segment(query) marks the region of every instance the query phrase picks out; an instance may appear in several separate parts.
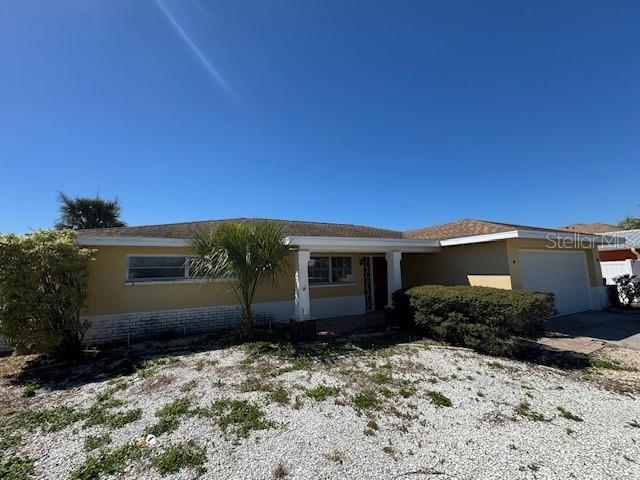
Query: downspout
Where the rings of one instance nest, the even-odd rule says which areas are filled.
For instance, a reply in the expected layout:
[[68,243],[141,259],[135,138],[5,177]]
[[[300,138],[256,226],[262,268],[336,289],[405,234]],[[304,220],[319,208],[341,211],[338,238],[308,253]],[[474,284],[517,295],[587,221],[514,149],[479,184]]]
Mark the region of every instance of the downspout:
[[630,249],[632,253],[636,255],[636,259],[640,261],[640,252],[637,251],[635,247],[633,247]]

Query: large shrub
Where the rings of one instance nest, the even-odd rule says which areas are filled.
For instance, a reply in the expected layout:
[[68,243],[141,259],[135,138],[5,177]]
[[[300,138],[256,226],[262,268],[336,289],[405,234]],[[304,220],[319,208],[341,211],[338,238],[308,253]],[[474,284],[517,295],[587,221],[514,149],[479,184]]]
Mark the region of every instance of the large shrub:
[[431,337],[456,345],[469,347],[483,353],[513,357],[525,357],[529,351],[529,340],[534,340],[542,336],[545,330],[545,320],[554,314],[553,295],[482,287],[425,285],[395,292],[394,299],[396,314],[401,318],[412,320],[415,326]]
[[78,247],[74,234],[69,231],[40,231],[26,235],[0,235],[0,334],[17,353],[31,351],[66,356],[74,355],[80,351],[82,338],[89,325],[79,318],[87,296],[88,266],[94,251]]

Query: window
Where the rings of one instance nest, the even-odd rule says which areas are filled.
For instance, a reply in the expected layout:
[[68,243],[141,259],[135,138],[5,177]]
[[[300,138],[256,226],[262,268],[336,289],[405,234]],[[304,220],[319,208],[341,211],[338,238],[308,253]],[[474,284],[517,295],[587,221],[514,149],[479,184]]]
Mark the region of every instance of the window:
[[183,280],[189,278],[189,257],[185,256],[130,256],[128,259],[128,266],[127,279],[134,282],[139,281],[162,281]]
[[332,284],[353,283],[352,261],[352,257],[330,257],[311,257],[309,264],[309,284]]
[[331,283],[349,283],[353,282],[352,267],[351,257],[331,257]]
[[330,257],[311,257],[309,264],[309,283],[312,284],[326,283],[330,283]]

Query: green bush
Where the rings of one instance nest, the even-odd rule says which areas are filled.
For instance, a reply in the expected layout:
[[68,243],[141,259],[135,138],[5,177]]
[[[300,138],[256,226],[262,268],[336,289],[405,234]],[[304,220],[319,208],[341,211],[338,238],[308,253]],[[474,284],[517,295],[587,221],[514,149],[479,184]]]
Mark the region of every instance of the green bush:
[[60,356],[73,356],[80,352],[82,338],[88,327],[88,323],[80,318],[87,294],[89,264],[95,251],[78,247],[74,232],[41,230],[25,235],[0,235],[0,334],[16,352],[29,352],[50,353]]
[[394,292],[395,314],[404,320],[409,319],[419,329],[431,337],[456,345],[469,347],[482,353],[519,358],[523,358],[531,354],[530,340],[535,340],[545,333],[545,320],[554,314],[553,295],[512,290],[507,290],[484,287],[427,285]]

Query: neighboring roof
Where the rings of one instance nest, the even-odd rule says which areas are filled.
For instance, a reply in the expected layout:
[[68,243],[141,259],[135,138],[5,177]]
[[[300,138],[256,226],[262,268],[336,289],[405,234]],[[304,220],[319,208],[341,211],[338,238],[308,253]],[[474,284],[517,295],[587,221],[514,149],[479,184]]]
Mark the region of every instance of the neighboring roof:
[[590,233],[594,234],[613,232],[617,227],[614,225],[603,223],[574,223],[561,228],[561,229],[573,231],[583,233]]
[[[640,247],[640,229],[636,229],[634,230],[630,230],[616,231],[606,232],[606,235],[613,237],[613,241],[607,245],[600,248],[609,250],[612,249],[628,249],[638,247]],[[619,242],[616,242],[617,239],[623,240]]]
[[[189,239],[197,232],[209,229],[224,222],[256,222],[269,220],[256,218],[237,218],[233,219],[202,221],[143,226],[123,227],[78,230],[77,234],[82,237],[135,237],[181,239]],[[370,238],[403,238],[403,232],[357,225],[283,220],[271,220],[282,225],[287,236],[341,237]]]
[[560,233],[566,234],[567,230],[562,230],[520,225],[472,219],[463,219],[457,221],[419,229],[411,230],[404,233],[404,238],[443,240],[466,237],[516,231],[518,230],[525,231]]

